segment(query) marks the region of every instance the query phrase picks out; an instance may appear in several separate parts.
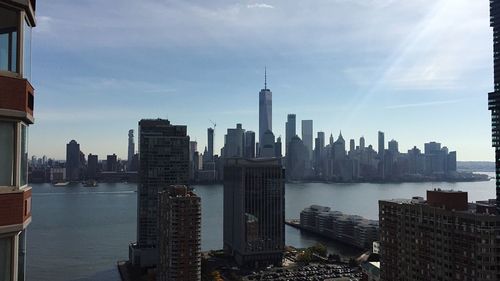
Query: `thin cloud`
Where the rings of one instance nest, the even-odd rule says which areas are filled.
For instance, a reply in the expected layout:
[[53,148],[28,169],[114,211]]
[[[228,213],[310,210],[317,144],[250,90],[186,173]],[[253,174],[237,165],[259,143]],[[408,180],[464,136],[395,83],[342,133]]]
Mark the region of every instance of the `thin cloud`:
[[400,109],[404,108],[423,107],[436,106],[441,105],[459,103],[464,101],[467,99],[457,99],[455,100],[435,101],[431,102],[419,103],[414,103],[406,104],[394,105],[385,107],[385,109]]
[[254,3],[256,4],[251,4],[247,5],[247,8],[259,8],[270,9],[274,9],[274,6],[268,4],[262,3]]

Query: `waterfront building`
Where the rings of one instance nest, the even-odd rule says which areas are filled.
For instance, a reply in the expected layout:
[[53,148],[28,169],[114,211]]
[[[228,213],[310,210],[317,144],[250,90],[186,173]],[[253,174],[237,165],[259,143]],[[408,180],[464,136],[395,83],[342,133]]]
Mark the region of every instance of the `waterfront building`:
[[72,140],[67,144],[66,151],[66,178],[68,181],[75,182],[79,181],[81,177],[80,173],[81,171],[80,145],[74,140]]
[[291,140],[289,144],[289,149],[288,154],[286,158],[286,178],[289,180],[299,180],[303,179],[307,172],[306,168],[307,154],[307,150],[301,139],[297,136],[294,136]]
[[201,281],[201,199],[193,192],[183,185],[170,186],[166,191],[159,192],[159,214],[158,218],[159,236],[159,263],[157,273],[157,280],[164,281],[176,280],[179,281]]
[[240,159],[235,158],[226,160],[224,170],[223,243],[225,251],[234,258],[238,265],[248,267],[265,267],[269,265],[281,265],[285,243],[284,222],[285,211],[284,206],[284,171],[279,159],[275,158]]
[[259,143],[262,143],[264,135],[267,130],[272,131],[272,92],[267,87],[267,70],[265,70],[265,81],[264,88],[259,93]]
[[285,129],[286,133],[285,138],[285,153],[288,158],[288,156],[289,143],[290,143],[292,139],[292,138],[296,136],[296,115],[294,114],[288,114],[287,117],[286,127]]
[[251,131],[246,131],[245,134],[245,150],[244,157],[247,158],[255,158],[256,156],[255,150],[256,150],[255,136],[255,132]]
[[130,244],[129,251],[130,262],[134,265],[143,268],[156,267],[158,260],[158,193],[171,185],[187,185],[189,180],[189,136],[187,136],[187,126],[173,125],[167,120],[161,119],[144,119],[139,122],[139,182],[137,190],[137,243]]
[[243,157],[244,149],[245,145],[244,144],[245,137],[244,139],[245,130],[242,128],[242,124],[237,123],[236,128],[228,128],[225,138],[224,153],[224,158]]
[[0,159],[0,280],[17,281],[24,281],[26,268],[26,230],[31,221],[31,198],[32,190],[28,183],[28,126],[34,123],[34,101],[35,93],[31,81],[31,30],[35,25],[35,1],[21,0],[16,1],[0,0]]
[[313,120],[302,120],[302,128],[301,126],[302,134],[302,140],[307,150],[308,154],[308,158],[309,162],[312,160],[313,142]]
[[87,178],[92,180],[96,180],[97,179],[98,171],[99,171],[98,166],[98,155],[89,154],[88,156],[87,167]]
[[131,129],[128,133],[128,145],[127,164],[127,171],[130,171],[132,167],[133,155],[134,157],[135,151],[134,132],[135,131]]
[[379,201],[380,239],[381,280],[391,281],[402,280],[500,280],[500,269],[498,265],[500,257],[498,237],[500,237],[500,216],[496,215],[495,205],[488,201],[472,203],[468,203],[467,192],[444,190],[432,190],[427,192],[427,201],[420,197],[405,199],[383,200]]
[[378,170],[379,168],[379,175],[381,179],[385,179],[385,164],[384,166],[385,158],[385,139],[384,132],[379,131],[378,134],[378,151],[379,165]]
[[111,172],[117,172],[118,170],[118,162],[116,153],[111,155],[107,155],[106,164],[106,171]]
[[331,211],[329,207],[316,205],[312,205],[304,209],[300,214],[300,224],[301,228],[320,234],[324,236],[360,248],[365,249],[372,248],[373,242],[378,240],[378,221],[366,219],[360,216],[343,214],[342,212],[335,211]]

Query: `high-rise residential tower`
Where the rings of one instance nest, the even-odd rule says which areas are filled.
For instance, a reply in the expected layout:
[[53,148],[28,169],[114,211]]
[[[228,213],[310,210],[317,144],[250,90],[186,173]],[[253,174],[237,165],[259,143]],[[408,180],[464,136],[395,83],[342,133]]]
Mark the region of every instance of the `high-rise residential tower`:
[[0,0],[0,280],[25,281],[26,230],[31,221],[31,188],[28,184],[28,126],[34,122],[34,89],[31,83],[31,30],[35,25],[35,0]]
[[160,192],[159,197],[159,214],[158,218],[159,234],[159,263],[157,273],[157,280],[164,281],[178,280],[179,281],[201,281],[201,199],[193,192],[183,185],[170,186],[166,191]]
[[272,131],[272,92],[267,87],[267,70],[265,70],[265,80],[264,89],[261,90],[259,94],[259,143],[262,143],[264,133],[268,130]]
[[134,134],[134,130],[130,129],[128,133],[128,145],[127,166],[127,170],[131,170],[132,163],[134,154],[135,154],[135,149]]
[[224,169],[223,246],[225,251],[232,256],[240,266],[257,267],[264,267],[270,265],[281,265],[285,243],[284,228],[284,171],[279,158],[240,159],[233,158],[227,160]]
[[500,36],[500,0],[490,0],[490,25],[493,29],[493,47],[494,51],[493,55],[494,59],[494,88],[493,92],[489,93],[489,109],[491,110],[492,118],[492,145],[495,149],[496,173],[496,191],[497,209],[500,214],[500,51],[500,42],[498,39]]
[[302,128],[301,126],[302,134],[302,140],[306,148],[308,153],[309,161],[312,159],[313,141],[313,120],[302,120]]
[[129,250],[130,261],[135,265],[144,268],[156,266],[158,261],[158,193],[173,185],[187,185],[189,180],[189,138],[186,126],[172,125],[168,120],[158,119],[144,119],[139,122],[139,182],[137,190],[137,243],[131,244]]
[[80,180],[80,171],[81,167],[80,150],[80,146],[75,140],[71,140],[67,145],[66,150],[66,174],[67,180],[71,182],[75,182]]
[[296,136],[296,115],[294,114],[288,114],[287,119],[285,131],[285,154],[288,155],[288,151],[289,143],[291,142],[292,138]]

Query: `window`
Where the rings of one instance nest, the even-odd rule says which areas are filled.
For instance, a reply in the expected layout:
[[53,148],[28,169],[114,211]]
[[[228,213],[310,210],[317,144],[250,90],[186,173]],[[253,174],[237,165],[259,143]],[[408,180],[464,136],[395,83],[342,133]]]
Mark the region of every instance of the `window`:
[[17,72],[17,62],[18,58],[17,54],[18,46],[18,12],[2,7],[0,7],[0,71],[4,71]]
[[21,127],[21,132],[20,141],[21,151],[20,172],[20,182],[19,186],[23,186],[27,184],[28,168],[28,140],[27,142],[28,134],[28,130],[26,125],[22,124]]
[[15,137],[15,128],[14,123],[8,122],[0,121],[0,153],[3,157],[0,157],[0,186],[13,186],[14,184],[13,179],[14,181],[14,163],[15,147],[14,143]]
[[12,238],[10,237],[3,237],[5,238],[0,238],[0,281],[11,281],[12,267]]
[[31,27],[26,18],[24,22],[23,43],[23,77],[29,80],[31,80],[31,35],[32,37],[31,31]]

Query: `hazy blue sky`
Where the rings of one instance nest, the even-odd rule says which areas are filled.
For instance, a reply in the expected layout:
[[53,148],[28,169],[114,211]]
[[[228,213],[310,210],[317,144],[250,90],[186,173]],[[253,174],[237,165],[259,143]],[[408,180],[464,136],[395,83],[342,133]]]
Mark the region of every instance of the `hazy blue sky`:
[[286,114],[296,112],[298,123],[303,119],[314,119],[314,134],[321,130],[336,137],[341,129],[346,140],[364,135],[368,144],[376,145],[377,130],[386,132],[386,140],[397,139],[403,152],[415,145],[423,149],[423,142],[435,140],[458,152],[458,160],[494,160],[490,132],[490,114],[487,108],[487,93],[493,89],[492,41],[487,0],[311,0],[303,1],[281,0],[236,1],[214,0],[127,0],[113,1],[91,0],[46,0],[37,2],[38,25],[33,34],[33,82],[36,88],[36,124],[30,128],[30,154],[65,159],[65,143],[73,139],[79,142],[84,153],[99,154],[100,159],[113,152],[126,159],[127,133],[142,118],[168,118],[175,124],[186,124],[192,140],[197,140],[201,151],[206,144],[206,128],[211,126],[210,119],[216,121],[216,152],[223,144],[223,136],[227,128],[241,122],[245,129],[258,132],[258,92],[263,86],[264,65],[268,67],[268,85],[273,93],[273,130],[276,136],[284,135]]

